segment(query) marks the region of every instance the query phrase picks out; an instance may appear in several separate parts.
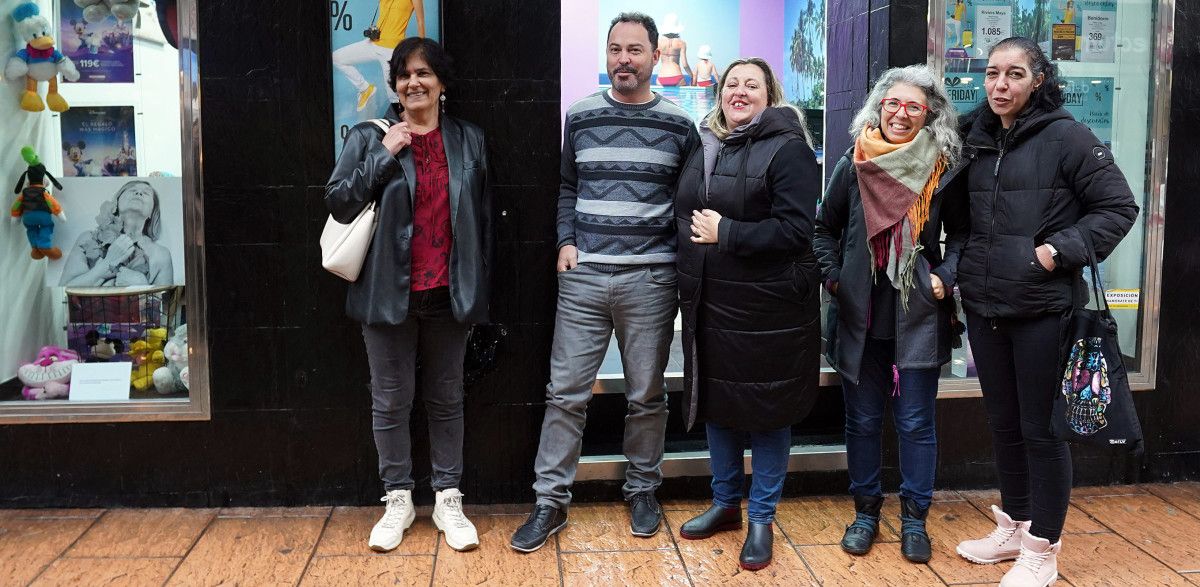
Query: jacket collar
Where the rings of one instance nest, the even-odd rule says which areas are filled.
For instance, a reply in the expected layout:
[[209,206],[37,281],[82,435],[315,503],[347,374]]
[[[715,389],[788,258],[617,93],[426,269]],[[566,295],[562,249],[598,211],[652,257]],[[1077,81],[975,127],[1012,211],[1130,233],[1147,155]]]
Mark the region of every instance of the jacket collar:
[[744,143],[750,140],[757,140],[781,134],[791,133],[804,136],[798,115],[794,109],[786,107],[768,107],[760,113],[750,122],[732,130],[722,143],[733,145]]
[[[442,135],[443,148],[446,155],[449,178],[448,192],[450,203],[452,231],[457,225],[457,216],[461,194],[463,167],[463,152],[464,136],[463,127],[452,117],[442,114],[439,125]],[[411,205],[415,206],[416,171],[411,148],[400,151],[397,158],[408,181],[407,186]],[[392,124],[400,122],[399,108],[394,103],[384,117]]]
[[[1011,128],[1007,129],[1007,146],[1012,146],[1032,136],[1051,123],[1063,119],[1072,119],[1071,113],[1060,107],[1054,110],[1028,109],[1018,117]],[[998,149],[1000,145],[998,138],[1004,131],[1001,127],[1000,118],[987,107],[985,102],[969,122],[966,143],[977,148]]]

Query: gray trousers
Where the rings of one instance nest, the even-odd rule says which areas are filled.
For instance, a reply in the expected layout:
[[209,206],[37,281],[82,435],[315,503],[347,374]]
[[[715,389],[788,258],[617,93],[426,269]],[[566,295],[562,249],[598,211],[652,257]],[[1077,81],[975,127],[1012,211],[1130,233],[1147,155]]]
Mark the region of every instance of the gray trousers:
[[463,361],[470,325],[456,322],[450,309],[448,288],[411,292],[409,313],[404,323],[397,325],[362,325],[371,375],[372,403],[372,427],[378,455],[379,474],[387,491],[413,488],[410,427],[410,414],[416,388],[416,361],[419,355],[421,366],[420,387],[427,415],[432,472],[431,485],[435,491],[458,487],[462,472],[463,426]]
[[637,266],[610,273],[584,265],[558,274],[559,293],[545,414],[535,466],[537,503],[567,509],[571,499],[570,487],[573,483],[580,456],[587,406],[592,394],[592,387],[614,331],[621,353],[628,407],[624,428],[623,451],[629,462],[623,492],[626,498],[643,491],[654,490],[662,483],[661,467],[667,414],[667,405],[663,378],[673,334],[673,322],[677,309],[676,271],[673,265]]

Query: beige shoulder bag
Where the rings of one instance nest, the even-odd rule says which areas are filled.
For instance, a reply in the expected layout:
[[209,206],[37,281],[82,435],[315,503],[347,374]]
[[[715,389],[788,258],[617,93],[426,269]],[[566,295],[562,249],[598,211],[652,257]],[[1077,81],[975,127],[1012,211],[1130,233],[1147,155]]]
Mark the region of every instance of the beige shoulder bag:
[[[321,249],[323,268],[351,282],[356,281],[360,273],[372,240],[378,221],[376,215],[376,203],[373,198],[356,217],[347,224],[338,223],[331,215],[327,220],[319,241]],[[386,133],[390,125],[386,119],[373,119],[372,122],[378,126]]]

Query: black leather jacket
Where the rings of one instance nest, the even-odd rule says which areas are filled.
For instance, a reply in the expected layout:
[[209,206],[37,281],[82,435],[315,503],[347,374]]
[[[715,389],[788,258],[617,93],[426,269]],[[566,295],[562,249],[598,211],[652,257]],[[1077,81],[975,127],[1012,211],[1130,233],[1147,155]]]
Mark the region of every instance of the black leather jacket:
[[[379,224],[358,280],[349,285],[345,309],[349,317],[365,324],[400,324],[407,318],[409,304],[415,168],[410,147],[393,157],[381,143],[382,131],[371,122],[362,122],[352,128],[326,187],[325,202],[332,216],[340,222],[350,222],[372,198],[378,200],[377,215]],[[440,122],[449,171],[449,191],[453,237],[450,262],[450,294],[452,311],[456,320],[463,323],[487,322],[490,292],[490,271],[493,266],[494,230],[492,199],[487,175],[487,157],[483,130],[470,123],[443,115]]]

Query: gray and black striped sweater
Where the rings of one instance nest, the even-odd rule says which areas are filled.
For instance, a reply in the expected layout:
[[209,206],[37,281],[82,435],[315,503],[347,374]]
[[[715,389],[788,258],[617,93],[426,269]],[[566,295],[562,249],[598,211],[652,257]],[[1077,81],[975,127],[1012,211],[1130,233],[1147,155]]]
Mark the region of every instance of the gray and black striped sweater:
[[676,240],[673,209],[674,190],[679,172],[690,149],[699,142],[698,131],[686,111],[658,95],[648,103],[634,105],[617,102],[604,90],[574,103],[566,114],[557,220],[557,246],[575,245],[579,252],[578,262],[602,266],[625,266],[676,262]]

